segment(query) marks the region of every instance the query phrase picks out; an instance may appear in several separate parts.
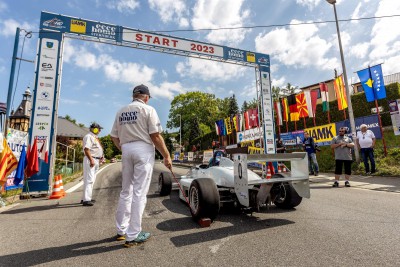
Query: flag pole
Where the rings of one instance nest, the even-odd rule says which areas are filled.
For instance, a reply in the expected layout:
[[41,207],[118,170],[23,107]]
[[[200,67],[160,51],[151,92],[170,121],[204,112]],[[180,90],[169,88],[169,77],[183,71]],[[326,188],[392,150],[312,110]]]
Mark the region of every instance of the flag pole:
[[387,155],[387,149],[385,140],[384,135],[384,131],[383,133],[381,118],[380,114],[377,100],[375,98],[375,104],[377,111],[378,118],[380,131],[382,136],[382,140],[384,149],[384,154],[386,158]]
[[306,127],[307,129],[305,117],[303,117],[304,130]]

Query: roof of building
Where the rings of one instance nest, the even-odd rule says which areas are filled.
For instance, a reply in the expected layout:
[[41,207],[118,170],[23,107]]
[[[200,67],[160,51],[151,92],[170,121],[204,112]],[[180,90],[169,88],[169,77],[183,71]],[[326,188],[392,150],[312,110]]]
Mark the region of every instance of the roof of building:
[[90,132],[88,128],[84,127],[80,127],[72,122],[64,118],[59,116],[58,118],[57,127],[57,136],[72,137],[83,138],[86,134]]

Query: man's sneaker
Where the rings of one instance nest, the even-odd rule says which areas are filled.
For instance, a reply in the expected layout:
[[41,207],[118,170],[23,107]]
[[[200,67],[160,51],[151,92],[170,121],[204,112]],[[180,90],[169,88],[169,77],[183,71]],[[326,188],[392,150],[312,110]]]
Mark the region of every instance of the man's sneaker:
[[332,186],[333,187],[339,187],[339,183],[336,181],[335,181]]
[[144,231],[140,232],[137,238],[131,241],[126,241],[124,245],[124,247],[129,248],[133,246],[138,245],[145,242],[150,238],[151,234],[147,232],[142,232]]
[[116,236],[116,240],[118,241],[122,241],[126,239],[124,235],[117,234]]
[[315,176],[318,176],[320,174],[317,172],[315,172]]
[[371,175],[371,172],[366,172],[366,175]]
[[314,172],[310,172],[309,175],[314,175]]
[[83,206],[92,206],[95,204],[93,202],[89,201],[83,201],[82,205],[83,203]]
[[346,181],[345,183],[345,187],[351,187],[349,181]]
[[[93,198],[90,202],[95,203],[96,202]],[[82,203],[85,201],[81,200],[80,204],[84,204]]]

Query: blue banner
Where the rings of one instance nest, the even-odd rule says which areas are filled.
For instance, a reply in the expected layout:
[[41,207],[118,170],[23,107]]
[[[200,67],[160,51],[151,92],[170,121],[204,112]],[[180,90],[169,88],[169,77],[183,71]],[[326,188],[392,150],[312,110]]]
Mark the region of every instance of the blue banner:
[[304,132],[302,129],[301,131],[297,131],[285,133],[281,133],[280,136],[281,140],[282,138],[283,143],[285,146],[298,145],[303,143],[304,137]]
[[368,68],[357,72],[358,76],[359,76],[360,82],[362,85],[368,102],[371,102],[379,99],[386,98],[386,92],[384,84],[383,75],[381,65],[375,65],[377,66],[370,67]]
[[369,130],[371,130],[374,134],[376,139],[380,139],[382,138],[381,131],[379,126],[379,122],[378,115],[376,114],[372,115],[363,117],[356,118],[355,121],[356,131],[360,131],[360,125],[362,124],[366,124]]

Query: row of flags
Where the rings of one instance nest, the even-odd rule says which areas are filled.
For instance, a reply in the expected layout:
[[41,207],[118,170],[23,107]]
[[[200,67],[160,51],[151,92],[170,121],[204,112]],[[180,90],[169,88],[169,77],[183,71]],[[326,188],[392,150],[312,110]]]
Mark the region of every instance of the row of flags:
[[6,182],[7,178],[12,172],[12,171],[16,170],[13,183],[17,185],[23,180],[30,177],[39,172],[39,159],[41,159],[46,163],[48,163],[48,144],[47,139],[43,140],[42,145],[40,151],[38,148],[38,141],[36,137],[31,149],[29,145],[27,150],[23,144],[20,156],[19,161],[17,159],[8,144],[6,138],[3,138],[3,150],[0,156],[0,183],[3,184]]
[[255,109],[250,109],[240,114],[233,115],[224,119],[221,119],[215,122],[216,131],[217,135],[223,136],[230,135],[233,131],[238,132],[254,128],[259,126],[259,117],[257,108],[253,108]]
[[[315,116],[318,96],[318,90],[309,90],[297,94],[293,94],[279,100],[274,103],[274,109],[277,116],[277,121],[281,126],[283,121],[299,121],[300,118],[313,117]],[[348,107],[347,102],[347,96],[343,80],[343,75],[341,75],[334,80],[334,87],[336,95],[338,102],[338,109],[342,110]],[[328,87],[326,83],[319,83],[323,111],[325,112],[329,111],[329,92]]]
[[[318,90],[309,90],[297,94],[293,94],[274,102],[274,109],[277,116],[277,124],[282,125],[283,121],[299,121],[300,118],[315,117],[316,113],[316,108],[318,96]],[[383,75],[381,65],[377,65],[357,72],[359,78],[364,90],[367,101],[370,102],[379,99],[386,98],[386,92],[383,79]],[[230,135],[234,129],[237,132],[250,129],[259,126],[258,113],[258,109],[251,109],[242,114],[238,114],[215,122],[217,135]],[[343,75],[339,75],[333,82],[335,92],[338,103],[338,110],[348,109],[347,96]],[[326,83],[320,83],[319,88],[323,112],[329,112],[329,90]]]

